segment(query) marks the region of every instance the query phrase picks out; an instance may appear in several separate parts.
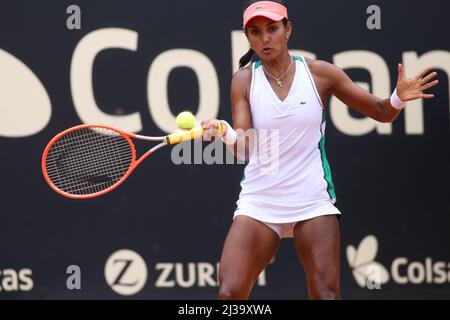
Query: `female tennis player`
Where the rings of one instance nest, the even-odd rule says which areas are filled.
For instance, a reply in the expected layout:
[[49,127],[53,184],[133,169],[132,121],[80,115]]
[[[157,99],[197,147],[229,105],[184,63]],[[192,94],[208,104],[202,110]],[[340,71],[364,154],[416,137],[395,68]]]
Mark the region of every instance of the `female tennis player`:
[[[240,70],[234,75],[231,86],[232,117],[234,129],[223,120],[224,132],[222,139],[236,155],[239,142],[244,145],[248,163],[245,169],[233,222],[225,241],[221,257],[219,278],[220,284],[219,299],[247,299],[259,275],[271,260],[279,245],[281,238],[293,237],[297,254],[306,272],[309,299],[340,299],[340,293],[340,238],[338,217],[341,213],[334,205],[336,199],[329,166],[324,149],[325,127],[325,115],[328,98],[332,94],[347,105],[366,116],[381,122],[393,122],[409,100],[433,98],[432,94],[421,93],[437,84],[437,80],[432,81],[437,72],[429,73],[429,67],[412,79],[406,79],[403,66],[399,63],[397,86],[391,97],[387,99],[380,99],[354,84],[342,70],[328,62],[291,56],[288,51],[288,44],[292,31],[292,26],[288,19],[288,11],[281,1],[251,1],[243,15],[243,24],[251,49],[240,61]],[[258,137],[258,130],[275,128],[278,133],[278,166],[274,174],[263,174],[264,164],[258,160],[257,154],[249,149],[252,142],[242,132],[254,128]],[[214,119],[201,122],[209,137],[214,134],[220,120]],[[254,54],[260,59],[246,67]]]

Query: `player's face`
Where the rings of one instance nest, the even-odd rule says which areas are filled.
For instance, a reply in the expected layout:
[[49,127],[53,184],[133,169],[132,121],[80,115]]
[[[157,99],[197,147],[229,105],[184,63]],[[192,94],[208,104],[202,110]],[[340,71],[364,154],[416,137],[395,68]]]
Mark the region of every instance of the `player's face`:
[[256,17],[247,23],[247,30],[246,34],[250,44],[260,58],[264,60],[270,60],[280,55],[283,51],[287,49],[287,39],[290,36],[291,28],[290,22],[286,27],[282,21],[276,22],[264,17]]

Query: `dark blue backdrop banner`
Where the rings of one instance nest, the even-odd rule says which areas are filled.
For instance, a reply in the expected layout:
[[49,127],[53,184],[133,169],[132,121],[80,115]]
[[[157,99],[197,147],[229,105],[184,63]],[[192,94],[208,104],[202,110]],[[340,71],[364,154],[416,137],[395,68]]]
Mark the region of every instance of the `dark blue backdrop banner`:
[[[23,1],[1,0],[0,5],[0,136],[2,176],[0,214],[0,299],[95,299],[99,298],[168,299],[215,299],[217,292],[217,272],[221,249],[236,206],[244,164],[208,164],[203,158],[195,163],[173,163],[173,147],[160,150],[144,162],[122,186],[105,196],[91,200],[75,201],[56,195],[44,181],[40,168],[43,149],[50,139],[65,128],[82,123],[106,123],[139,134],[162,135],[175,130],[175,115],[188,108],[200,119],[219,118],[231,121],[229,92],[230,82],[238,60],[249,48],[241,27],[242,1],[190,1]],[[450,208],[448,195],[450,174],[449,94],[450,46],[448,39],[450,2],[442,0],[414,1],[288,1],[293,30],[289,45],[294,53],[332,62],[345,70],[355,82],[380,97],[387,98],[395,87],[398,62],[403,63],[409,76],[430,65],[438,71],[439,86],[431,90],[437,96],[432,100],[412,102],[392,125],[377,123],[352,111],[335,98],[328,103],[326,146],[337,194],[337,206],[343,213],[341,221],[341,276],[342,296],[347,299],[450,298]],[[304,272],[296,256],[292,240],[284,240],[275,257],[258,279],[252,295],[253,299],[306,299],[307,293]]]

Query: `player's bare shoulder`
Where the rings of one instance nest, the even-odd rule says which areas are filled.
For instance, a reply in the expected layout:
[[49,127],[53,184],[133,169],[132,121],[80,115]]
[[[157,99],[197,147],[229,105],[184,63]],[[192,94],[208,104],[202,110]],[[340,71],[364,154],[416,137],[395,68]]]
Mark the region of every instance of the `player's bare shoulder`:
[[251,65],[248,66],[240,69],[234,74],[232,79],[231,88],[232,94],[235,93],[239,93],[244,94],[247,98],[250,90],[251,81],[252,77],[252,69]]
[[321,89],[326,89],[330,88],[340,70],[339,68],[332,64],[326,61],[321,60],[317,60],[309,58],[304,58],[310,71],[313,76],[317,86],[323,88]]
[[239,84],[243,84],[251,81],[252,73],[252,68],[250,64],[249,66],[239,69],[238,71],[234,73],[232,81],[234,82],[238,82]]
[[328,74],[331,71],[337,67],[328,62],[323,60],[319,60],[308,58],[305,57],[305,60],[312,74],[320,76]]

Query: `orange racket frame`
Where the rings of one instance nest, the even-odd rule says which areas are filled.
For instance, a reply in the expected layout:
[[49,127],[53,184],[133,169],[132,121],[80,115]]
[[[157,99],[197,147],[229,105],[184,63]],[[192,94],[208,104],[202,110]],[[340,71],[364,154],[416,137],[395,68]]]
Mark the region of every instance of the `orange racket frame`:
[[[56,135],[47,145],[43,153],[41,162],[42,170],[45,180],[52,189],[59,194],[65,197],[73,199],[88,199],[98,197],[110,192],[122,184],[141,163],[155,151],[165,146],[179,143],[185,141],[200,138],[203,136],[204,130],[202,127],[197,127],[187,131],[177,132],[164,136],[145,136],[126,132],[107,125],[85,124],[70,128]],[[103,130],[108,130],[121,136],[127,142],[130,147],[131,153],[131,163],[125,174],[116,182],[112,185],[100,191],[87,194],[72,194],[59,188],[50,177],[47,166],[47,158],[54,145],[64,137],[84,129]],[[136,159],[136,149],[131,139],[136,139],[150,141],[158,141],[161,142],[146,152],[138,159]],[[219,133],[223,132],[223,128],[220,121],[217,131]]]

